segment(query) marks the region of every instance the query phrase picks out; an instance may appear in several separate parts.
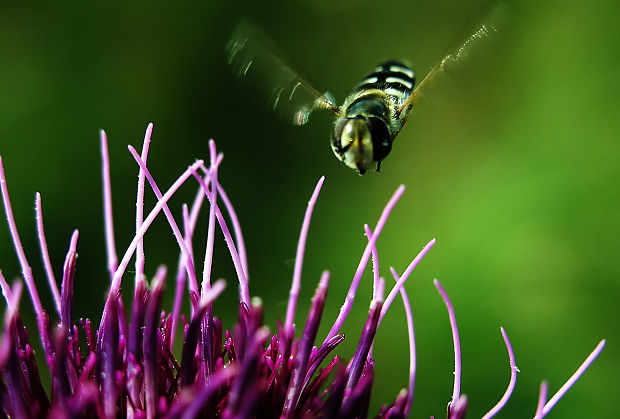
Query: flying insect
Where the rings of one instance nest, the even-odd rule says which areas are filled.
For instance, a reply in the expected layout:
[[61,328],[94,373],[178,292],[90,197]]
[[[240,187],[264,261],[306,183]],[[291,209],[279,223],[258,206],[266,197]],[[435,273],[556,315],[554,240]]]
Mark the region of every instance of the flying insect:
[[331,147],[336,157],[346,165],[362,175],[374,167],[380,172],[381,163],[390,153],[394,140],[405,124],[413,106],[431,85],[443,74],[452,74],[471,52],[496,34],[506,15],[505,4],[499,3],[489,11],[483,19],[461,37],[455,47],[449,49],[440,61],[432,67],[420,83],[416,84],[415,74],[408,64],[399,60],[386,61],[375,68],[355,87],[339,107],[329,93],[322,93],[304,76],[285,60],[273,41],[257,27],[247,22],[241,22],[234,31],[227,45],[228,62],[238,77],[253,77],[269,97],[273,110],[294,125],[303,125],[307,123],[311,114],[318,110],[329,110],[336,115],[332,132]]

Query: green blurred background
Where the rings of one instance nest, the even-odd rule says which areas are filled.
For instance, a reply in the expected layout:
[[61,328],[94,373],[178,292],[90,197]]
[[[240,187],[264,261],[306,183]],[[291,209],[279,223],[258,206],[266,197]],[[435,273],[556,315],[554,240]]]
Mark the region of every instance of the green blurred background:
[[[76,280],[76,316],[99,317],[107,283],[102,217],[98,128],[104,128],[109,136],[118,255],[132,239],[137,168],[125,145],[139,146],[148,121],[156,123],[148,164],[163,189],[195,158],[208,158],[207,140],[214,137],[225,156],[219,176],[239,213],[248,247],[252,294],[263,297],[269,327],[284,316],[298,233],[307,201],[319,176],[327,178],[312,220],[297,320],[301,325],[322,269],[333,272],[321,340],[336,315],[364,247],[363,223],[374,225],[385,203],[400,183],[408,187],[378,242],[382,275],[393,265],[400,273],[426,242],[436,236],[437,243],[406,285],[414,307],[418,354],[418,372],[413,417],[443,416],[452,391],[453,355],[449,325],[444,306],[431,282],[435,277],[441,280],[456,306],[463,351],[463,392],[470,397],[469,417],[479,417],[499,400],[509,380],[509,364],[498,326],[503,325],[511,338],[520,370],[516,390],[500,417],[520,418],[534,415],[540,380],[548,379],[552,393],[567,379],[602,337],[608,344],[598,360],[548,417],[562,418],[608,417],[617,410],[620,275],[619,116],[618,6],[616,1],[525,1],[512,4],[512,19],[497,50],[479,59],[457,85],[448,82],[433,103],[420,104],[401,133],[381,173],[360,177],[333,158],[329,145],[331,116],[319,115],[303,128],[287,126],[274,116],[252,88],[230,75],[222,47],[241,16],[260,24],[319,87],[331,91],[340,101],[375,64],[392,57],[408,59],[420,77],[431,67],[482,2],[443,0],[435,1],[376,1],[228,2],[115,2],[93,5],[63,2],[30,5],[5,1],[0,7],[0,148],[21,236],[46,306],[52,311],[36,240],[33,204],[35,190],[41,192],[50,254],[59,277],[72,228],[80,229],[78,270]],[[375,348],[376,378],[371,413],[407,385],[408,363],[406,328],[402,306],[398,299],[378,332]],[[177,246],[163,218],[147,234],[147,274],[152,275],[160,262],[176,268]],[[236,318],[234,271],[220,234],[216,250],[214,276],[229,278],[229,289],[215,308],[229,327]],[[339,352],[349,358],[358,338],[370,298],[369,269],[346,327],[347,340]],[[9,280],[21,274],[5,223],[0,223],[0,267]],[[193,199],[195,185],[186,186],[170,204],[179,220],[181,203]],[[33,327],[31,302],[24,297],[21,310]],[[198,237],[204,237],[206,217],[202,216]],[[196,241],[196,254],[203,254],[202,239]],[[130,271],[125,282],[129,291],[133,279]],[[155,203],[149,190],[147,205]]]

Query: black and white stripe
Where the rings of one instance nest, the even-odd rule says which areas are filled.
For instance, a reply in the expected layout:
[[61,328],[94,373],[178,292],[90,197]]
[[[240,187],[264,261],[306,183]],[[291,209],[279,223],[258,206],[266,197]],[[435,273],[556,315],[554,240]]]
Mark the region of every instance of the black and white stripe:
[[387,94],[395,97],[399,100],[405,100],[411,93],[415,84],[415,79],[414,72],[406,65],[397,61],[388,61],[376,67],[371,73],[367,75],[357,87],[357,91],[361,91],[371,89],[378,89],[383,91]]

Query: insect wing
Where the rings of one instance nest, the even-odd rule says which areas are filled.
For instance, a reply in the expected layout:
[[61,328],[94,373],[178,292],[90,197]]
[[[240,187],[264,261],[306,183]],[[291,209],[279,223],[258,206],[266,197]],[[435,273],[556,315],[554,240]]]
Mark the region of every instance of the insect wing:
[[264,90],[274,111],[289,122],[295,125],[302,125],[306,123],[312,111],[316,109],[330,109],[337,114],[337,107],[328,99],[328,95],[320,93],[306,78],[292,68],[282,57],[274,43],[267,35],[258,28],[246,22],[241,22],[236,28],[227,45],[228,62],[237,76],[250,79],[258,88]]
[[412,93],[399,109],[405,116],[417,100],[428,94],[432,87],[445,78],[452,78],[463,67],[471,64],[472,58],[489,49],[499,37],[500,32],[507,20],[510,12],[507,6],[501,2],[495,4],[490,8],[481,13],[482,17],[473,20],[475,24],[467,26],[461,33],[455,46],[449,49],[440,61],[434,65],[421,82],[417,84]]

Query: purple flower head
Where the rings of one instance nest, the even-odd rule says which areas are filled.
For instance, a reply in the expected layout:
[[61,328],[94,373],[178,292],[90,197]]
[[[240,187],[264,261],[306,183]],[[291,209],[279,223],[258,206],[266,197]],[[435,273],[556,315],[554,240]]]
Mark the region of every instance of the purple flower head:
[[[219,417],[226,418],[271,417],[291,418],[302,417],[351,418],[368,416],[374,377],[375,361],[372,356],[376,333],[388,309],[400,293],[405,310],[409,343],[409,381],[393,400],[383,405],[377,416],[383,418],[407,418],[413,404],[416,367],[416,354],[412,308],[403,284],[435,243],[434,239],[426,244],[401,275],[389,268],[395,282],[388,289],[379,269],[377,240],[394,206],[404,193],[403,185],[397,189],[387,204],[374,228],[364,226],[368,241],[341,308],[326,337],[320,342],[318,334],[328,293],[329,271],[321,275],[304,325],[295,328],[294,321],[301,285],[303,257],[313,209],[325,179],[320,178],[310,199],[302,224],[285,319],[274,334],[263,324],[262,304],[251,297],[247,259],[240,222],[217,174],[223,157],[209,141],[210,158],[208,166],[201,159],[188,167],[166,191],[161,191],[146,165],[153,125],[148,126],[140,155],[132,146],[128,147],[139,168],[134,237],[119,261],[114,236],[110,169],[105,132],[101,132],[101,142],[104,194],[104,220],[110,286],[96,331],[91,320],[75,320],[73,285],[79,280],[78,257],[78,231],[73,232],[63,267],[60,290],[53,273],[44,232],[41,195],[35,194],[36,223],[44,267],[55,306],[51,319],[41,304],[38,291],[13,218],[4,170],[0,158],[0,186],[8,224],[26,287],[34,308],[46,367],[38,366],[29,335],[21,320],[19,309],[22,292],[21,280],[9,287],[0,270],[0,286],[7,305],[0,345],[0,411],[4,417],[85,417],[174,418]],[[161,266],[150,281],[144,276],[144,235],[157,215],[164,213],[179,247],[179,261],[173,283],[174,301],[172,307],[164,307],[163,294],[169,283],[167,269]],[[237,276],[239,295],[238,320],[232,330],[223,330],[222,322],[213,311],[213,301],[225,290],[226,282],[211,280],[215,234],[218,227],[224,236]],[[366,321],[358,326],[358,346],[348,361],[332,353],[345,338],[340,332],[354,302],[363,273],[371,259],[374,273],[372,296]],[[453,333],[455,357],[455,378],[452,398],[447,407],[447,418],[464,419],[469,399],[460,392],[461,362],[459,338],[453,306],[439,281],[434,282],[446,304]],[[535,418],[543,418],[601,352],[603,340],[564,386],[547,402],[547,382],[543,382]],[[199,190],[191,206],[183,205],[182,215],[174,215],[166,203],[190,178],[195,180]],[[484,417],[489,419],[505,406],[515,385],[518,371],[513,350],[504,328],[500,328],[508,351],[511,373],[508,389]],[[208,214],[204,257],[198,261],[192,245],[199,212],[204,209]],[[128,266],[135,255],[134,287],[129,299],[121,294],[121,283],[129,279]],[[144,195],[147,182],[158,201],[145,217]],[[42,384],[39,368],[47,368],[52,378],[49,389]],[[184,297],[190,301],[190,312],[182,316],[181,308]],[[182,339],[181,354],[173,354],[175,339]]]

